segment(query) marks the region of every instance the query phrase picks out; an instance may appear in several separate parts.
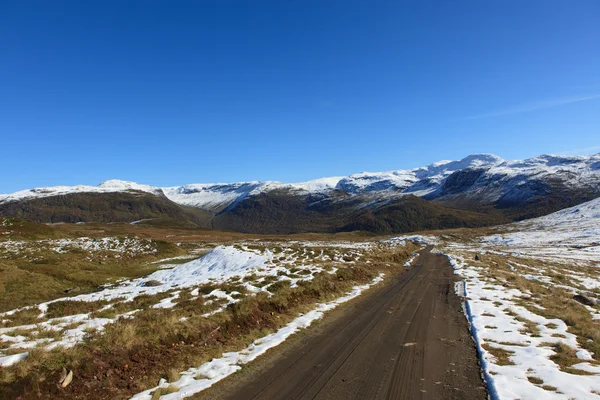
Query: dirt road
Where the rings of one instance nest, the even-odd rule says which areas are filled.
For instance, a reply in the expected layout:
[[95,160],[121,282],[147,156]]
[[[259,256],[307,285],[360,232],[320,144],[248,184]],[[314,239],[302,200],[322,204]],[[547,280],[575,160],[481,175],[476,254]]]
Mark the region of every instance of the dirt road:
[[406,273],[395,277],[381,287],[365,294],[356,301],[338,309],[321,324],[294,339],[249,367],[247,371],[234,375],[196,397],[196,399],[229,399],[233,400],[266,399],[288,400],[297,399],[411,399],[485,399],[487,395],[481,377],[474,344],[469,334],[466,319],[462,313],[460,299],[454,294],[452,269],[445,257],[431,253],[427,248]]

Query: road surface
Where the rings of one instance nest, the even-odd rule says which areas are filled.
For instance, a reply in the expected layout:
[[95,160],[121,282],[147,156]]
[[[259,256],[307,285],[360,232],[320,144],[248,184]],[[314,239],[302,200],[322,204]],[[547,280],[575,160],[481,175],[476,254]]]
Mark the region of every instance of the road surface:
[[194,399],[265,400],[303,400],[308,399],[331,400],[366,399],[439,399],[482,400],[488,397],[482,380],[474,343],[470,336],[459,298],[454,293],[454,279],[451,267],[445,257],[432,253],[426,248],[407,272],[387,280],[381,287],[372,290],[334,311],[320,324],[295,337],[249,366],[246,371],[234,375],[198,395]]

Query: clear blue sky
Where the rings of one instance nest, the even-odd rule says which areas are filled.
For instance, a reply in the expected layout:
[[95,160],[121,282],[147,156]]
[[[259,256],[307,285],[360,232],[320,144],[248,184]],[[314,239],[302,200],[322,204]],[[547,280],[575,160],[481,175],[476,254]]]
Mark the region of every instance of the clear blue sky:
[[499,1],[207,0],[185,1],[23,1],[0,2],[0,194],[32,187],[63,184],[96,184],[111,177],[158,185],[249,180],[299,181],[325,176],[416,167],[442,159],[458,159],[473,152],[490,152],[512,160],[548,153],[599,153],[600,146],[600,1],[505,0]]

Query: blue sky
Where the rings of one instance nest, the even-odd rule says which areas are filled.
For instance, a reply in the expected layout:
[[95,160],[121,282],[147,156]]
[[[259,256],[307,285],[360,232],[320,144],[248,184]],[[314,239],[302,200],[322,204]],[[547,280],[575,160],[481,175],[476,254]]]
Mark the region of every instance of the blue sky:
[[2,144],[0,194],[32,187],[65,184],[94,184],[116,178],[157,185],[252,180],[279,180],[288,182],[367,171],[413,168],[442,159],[457,159],[476,152],[494,153],[510,160],[546,153],[582,154],[600,152],[600,1],[365,1],[282,0],[113,1],[6,1],[0,4],[0,136]]

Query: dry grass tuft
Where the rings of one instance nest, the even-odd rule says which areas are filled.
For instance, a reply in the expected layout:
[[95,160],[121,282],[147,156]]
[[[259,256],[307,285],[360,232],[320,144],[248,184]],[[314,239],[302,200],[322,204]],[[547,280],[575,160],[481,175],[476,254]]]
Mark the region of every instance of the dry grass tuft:
[[173,385],[170,385],[166,388],[160,388],[153,392],[152,395],[151,399],[154,400],[158,400],[163,396],[169,394],[178,392],[180,390],[177,386]]
[[545,382],[541,379],[537,378],[538,377],[527,376],[528,381],[534,384],[539,385],[543,384]]
[[481,347],[490,353],[495,359],[497,365],[516,365],[510,360],[510,356],[515,353],[504,349],[492,346],[484,342]]
[[84,301],[78,301],[67,300],[63,301],[59,301],[48,304],[48,309],[46,313],[46,317],[51,318],[55,318],[69,316],[79,314],[86,314],[100,309],[108,304],[108,301],[103,300],[90,302]]

